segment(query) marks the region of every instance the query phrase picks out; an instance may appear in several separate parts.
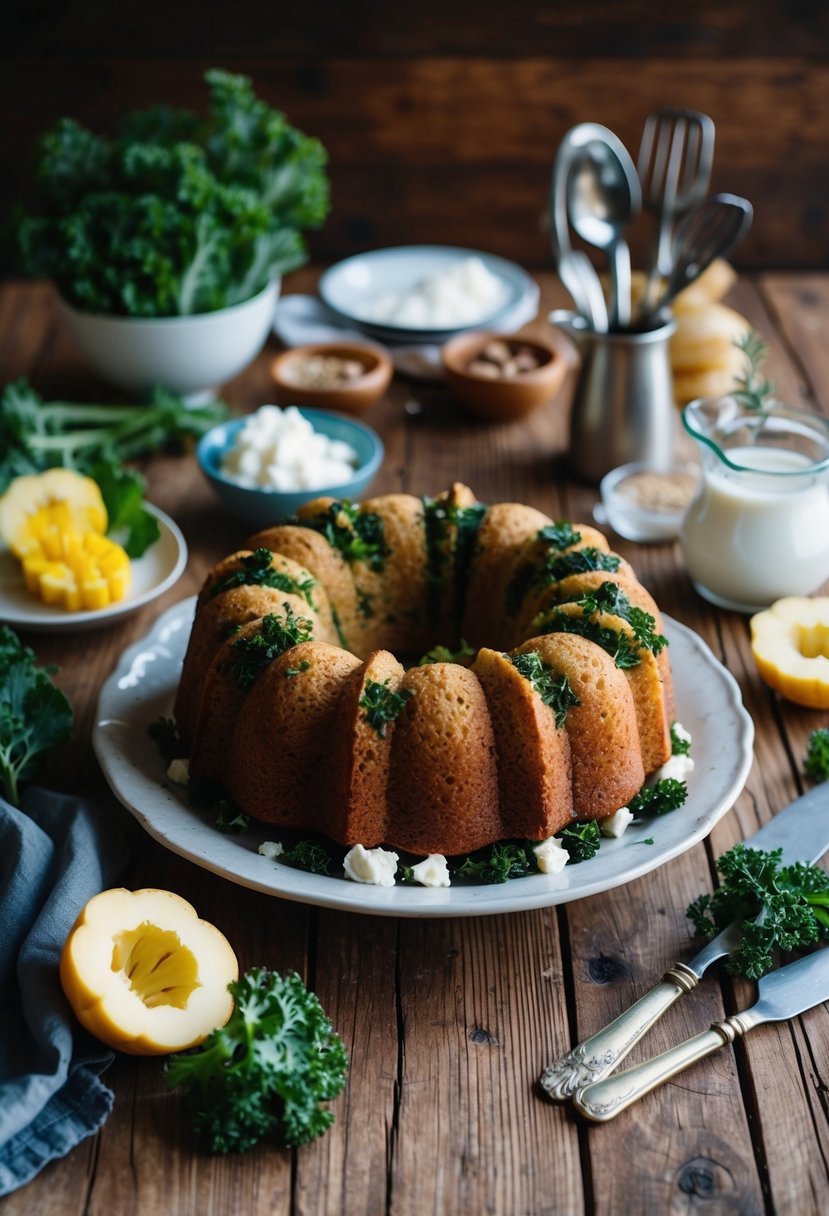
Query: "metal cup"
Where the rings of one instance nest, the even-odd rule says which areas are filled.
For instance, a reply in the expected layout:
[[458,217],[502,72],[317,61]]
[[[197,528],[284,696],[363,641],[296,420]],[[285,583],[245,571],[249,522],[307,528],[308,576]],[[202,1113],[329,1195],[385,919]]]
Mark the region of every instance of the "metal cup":
[[575,472],[595,485],[612,469],[631,462],[642,462],[657,468],[671,466],[677,432],[677,418],[669,357],[669,340],[675,329],[674,319],[646,332],[594,332],[580,315],[567,310],[555,310],[548,315],[550,323],[564,330],[578,348],[582,360],[573,397],[570,426],[569,463]]

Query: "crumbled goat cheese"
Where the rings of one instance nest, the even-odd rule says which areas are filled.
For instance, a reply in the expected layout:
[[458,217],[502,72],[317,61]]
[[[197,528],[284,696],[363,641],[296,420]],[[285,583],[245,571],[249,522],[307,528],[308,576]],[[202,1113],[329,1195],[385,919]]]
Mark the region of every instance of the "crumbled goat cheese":
[[627,806],[623,806],[611,815],[598,821],[601,834],[606,837],[617,838],[621,837],[634,818],[633,814]]
[[260,844],[258,851],[259,854],[271,860],[276,860],[284,851],[284,847],[281,842],[275,841],[265,841]]
[[359,459],[355,449],[341,440],[334,440],[314,430],[312,423],[301,414],[295,406],[288,406],[284,411],[275,405],[264,405],[247,419],[236,435],[234,444],[222,458],[221,472],[231,480],[243,486],[284,491],[313,490],[341,485],[351,480]]
[[478,323],[505,305],[508,292],[505,283],[491,272],[479,257],[470,257],[461,260],[444,269],[422,278],[403,290],[382,293],[369,302],[361,312],[364,320],[416,329],[444,328],[449,329]]
[[411,867],[412,876],[417,883],[429,887],[449,887],[451,881],[447,862],[445,856],[441,854],[433,854],[428,856],[422,861]]
[[189,781],[189,760],[185,758],[175,758],[169,764],[166,775],[169,780],[176,784],[187,785]]
[[673,778],[679,780],[685,780],[694,768],[694,760],[688,755],[681,754],[672,756],[652,777],[653,782],[663,779]]
[[562,870],[569,860],[569,854],[561,840],[551,837],[534,846],[533,851],[537,859],[538,870],[546,874],[557,874]]
[[344,857],[344,870],[347,877],[356,882],[381,886],[394,886],[398,860],[398,856],[395,852],[378,848],[366,849],[360,844],[356,844]]

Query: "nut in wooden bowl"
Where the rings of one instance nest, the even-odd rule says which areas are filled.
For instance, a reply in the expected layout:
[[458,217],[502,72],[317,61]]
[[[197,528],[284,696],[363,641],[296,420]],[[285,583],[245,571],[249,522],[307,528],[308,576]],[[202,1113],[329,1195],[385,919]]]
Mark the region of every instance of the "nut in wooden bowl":
[[327,408],[354,415],[362,414],[374,404],[388,388],[393,372],[392,360],[382,349],[369,343],[347,342],[327,342],[300,346],[289,349],[271,360],[270,371],[275,387],[277,404]]
[[442,349],[442,360],[448,384],[464,408],[477,416],[493,422],[508,422],[522,418],[552,398],[560,388],[568,366],[568,360],[563,347],[518,335],[503,335],[476,331],[461,333],[446,343]]

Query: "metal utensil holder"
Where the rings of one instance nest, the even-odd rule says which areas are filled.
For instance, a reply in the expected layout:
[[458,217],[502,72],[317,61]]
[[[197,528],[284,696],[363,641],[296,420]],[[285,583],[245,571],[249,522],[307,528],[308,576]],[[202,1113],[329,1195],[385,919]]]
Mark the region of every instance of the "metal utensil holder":
[[609,470],[634,461],[665,468],[672,464],[677,430],[677,417],[669,358],[669,340],[675,329],[674,319],[645,332],[594,332],[574,313],[560,309],[549,314],[550,323],[563,329],[574,340],[582,359],[573,398],[570,426],[569,459],[573,471],[596,485]]

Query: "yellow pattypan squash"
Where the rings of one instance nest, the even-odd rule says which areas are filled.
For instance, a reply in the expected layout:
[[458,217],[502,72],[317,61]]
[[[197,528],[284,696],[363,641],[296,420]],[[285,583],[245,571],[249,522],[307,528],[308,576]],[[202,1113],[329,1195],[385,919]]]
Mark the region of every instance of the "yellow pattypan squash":
[[829,597],[793,597],[781,598],[768,609],[755,615],[751,621],[752,651],[761,676],[766,683],[786,699],[800,705],[818,709],[829,709]]
[[200,919],[191,904],[172,892],[155,889],[131,891],[122,888],[103,891],[86,904],[67,939],[61,955],[59,971],[63,990],[78,1020],[99,1039],[114,1049],[135,1055],[165,1054],[196,1046],[229,1018],[234,1005],[226,986],[239,977],[237,958],[223,934],[214,925]]

